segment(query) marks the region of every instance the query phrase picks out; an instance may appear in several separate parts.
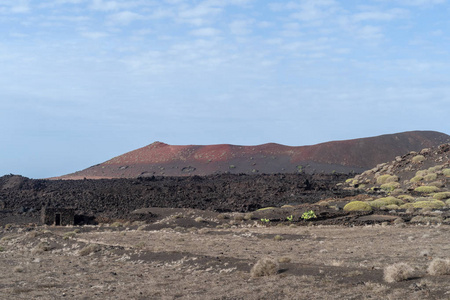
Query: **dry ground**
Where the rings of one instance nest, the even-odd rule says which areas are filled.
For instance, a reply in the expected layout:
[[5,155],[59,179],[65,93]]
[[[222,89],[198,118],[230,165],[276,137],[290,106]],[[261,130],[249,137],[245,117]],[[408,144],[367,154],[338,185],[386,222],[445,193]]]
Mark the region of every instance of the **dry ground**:
[[[426,269],[433,258],[450,258],[450,225],[416,225],[390,226],[372,225],[354,227],[332,226],[280,226],[266,227],[255,221],[242,223],[232,220],[229,228],[210,226],[214,216],[206,216],[186,224],[197,225],[171,228],[165,226],[172,220],[180,220],[180,211],[152,225],[126,224],[122,227],[108,225],[76,227],[34,227],[14,226],[0,229],[0,299],[282,299],[450,299],[449,276],[435,276],[427,275]],[[406,262],[415,269],[415,278],[396,283],[386,283],[383,279],[383,268],[398,262]],[[280,270],[277,275],[254,278],[250,276],[251,267],[261,258],[267,256],[280,260]]]

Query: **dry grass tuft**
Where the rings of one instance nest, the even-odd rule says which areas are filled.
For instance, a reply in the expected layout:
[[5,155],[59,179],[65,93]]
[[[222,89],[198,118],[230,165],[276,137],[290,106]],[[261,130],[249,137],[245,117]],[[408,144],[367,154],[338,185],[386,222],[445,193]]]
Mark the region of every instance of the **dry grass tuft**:
[[254,277],[258,277],[275,275],[278,273],[279,269],[279,265],[278,261],[270,257],[265,257],[261,259],[252,267],[252,268],[250,272],[251,276]]
[[96,244],[90,244],[88,245],[80,250],[79,249],[79,253],[78,251],[79,256],[86,256],[91,254],[92,253],[100,251],[100,246]]
[[444,259],[436,258],[430,262],[427,272],[431,275],[450,275],[450,259]]
[[384,279],[385,281],[390,283],[403,281],[412,278],[414,275],[414,269],[407,264],[405,263],[398,263],[391,265],[384,268]]

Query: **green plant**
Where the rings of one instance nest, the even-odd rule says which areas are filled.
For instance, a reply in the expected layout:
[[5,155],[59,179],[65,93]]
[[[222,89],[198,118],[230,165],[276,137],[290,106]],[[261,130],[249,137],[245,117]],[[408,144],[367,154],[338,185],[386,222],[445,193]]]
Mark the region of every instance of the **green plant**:
[[425,181],[433,181],[437,179],[437,174],[435,173],[429,173],[431,174],[427,174],[424,178]]
[[270,221],[270,220],[266,218],[262,218],[261,221],[261,222],[265,223],[269,223]]
[[450,177],[450,168],[445,168],[447,169],[443,169],[442,172],[446,177]]
[[315,218],[317,218],[316,213],[315,215],[314,211],[310,210],[308,211],[307,211],[302,214],[301,218],[305,220],[309,220]]
[[293,215],[291,215],[286,218],[286,219],[291,222],[293,221]]
[[345,205],[343,209],[348,212],[351,211],[371,211],[372,209],[372,208],[367,202],[359,201],[353,201]]
[[418,201],[414,203],[413,202],[413,207],[416,208],[425,208],[440,209],[444,207],[445,205],[446,204],[442,201],[438,200],[432,200],[430,201]]
[[383,184],[379,187],[383,190],[387,192],[391,192],[398,188],[400,188],[400,183],[396,182],[388,182]]
[[434,199],[440,200],[444,200],[450,198],[450,192],[438,192],[440,193],[435,193],[433,196]]
[[423,180],[423,177],[421,176],[416,176],[410,179],[411,184],[412,183],[417,182],[419,182]]
[[435,193],[439,191],[439,188],[435,186],[422,186],[415,188],[414,191],[422,193]]

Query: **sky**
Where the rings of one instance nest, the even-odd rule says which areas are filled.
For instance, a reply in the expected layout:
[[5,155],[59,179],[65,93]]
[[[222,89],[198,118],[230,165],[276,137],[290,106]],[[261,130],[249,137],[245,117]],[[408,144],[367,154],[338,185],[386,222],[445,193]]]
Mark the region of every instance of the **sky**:
[[34,178],[44,178],[75,172],[156,141],[177,145],[226,143],[240,145],[254,145],[272,142],[293,146],[309,145],[334,140],[352,139],[413,130],[433,130],[450,134],[450,0],[299,0],[295,1],[245,0],[38,0],[0,0],[0,176],[12,173]]

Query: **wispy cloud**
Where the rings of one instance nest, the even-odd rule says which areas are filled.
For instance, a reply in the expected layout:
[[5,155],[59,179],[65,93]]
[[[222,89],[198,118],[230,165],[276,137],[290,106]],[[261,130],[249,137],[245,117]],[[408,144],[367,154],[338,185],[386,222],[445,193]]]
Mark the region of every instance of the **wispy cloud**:
[[206,28],[201,28],[194,30],[191,31],[190,34],[196,36],[211,37],[216,36],[220,34],[220,30],[214,28],[208,27],[204,27]]
[[135,21],[144,19],[144,17],[140,14],[128,11],[125,11],[110,15],[108,18],[109,22],[116,24],[123,25],[127,25]]

